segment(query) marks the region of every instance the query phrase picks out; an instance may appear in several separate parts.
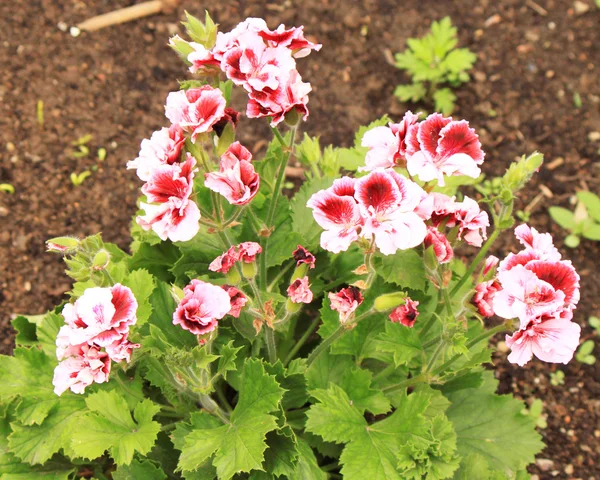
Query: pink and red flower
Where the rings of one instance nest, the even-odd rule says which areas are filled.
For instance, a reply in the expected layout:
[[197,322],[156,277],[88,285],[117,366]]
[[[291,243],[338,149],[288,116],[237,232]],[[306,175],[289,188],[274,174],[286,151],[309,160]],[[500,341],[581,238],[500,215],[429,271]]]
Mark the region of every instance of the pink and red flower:
[[212,331],[218,326],[218,321],[231,311],[231,307],[230,294],[220,287],[198,280],[192,280],[191,283],[184,288],[184,296],[177,307],[173,315],[173,324],[178,325],[196,335],[202,335]]
[[251,263],[255,261],[257,255],[262,252],[262,247],[256,242],[244,242],[238,245],[238,259],[246,263]]
[[188,159],[183,164],[161,165],[155,169],[147,183],[142,187],[142,191],[146,196],[149,203],[141,203],[140,206],[144,211],[146,215],[137,217],[137,223],[145,230],[152,230],[163,240],[169,239],[173,241],[187,241],[194,237],[199,230],[200,211],[195,203],[189,198],[192,193],[195,161],[188,153]]
[[506,344],[512,351],[508,358],[510,362],[523,366],[530,361],[534,355],[542,361],[567,364],[572,358],[574,353],[578,346],[581,329],[579,325],[573,322],[568,318],[563,318],[560,312],[553,315],[544,315],[540,321],[532,321],[512,335],[506,335]]
[[366,165],[358,169],[362,171],[370,171],[376,168],[390,168],[398,165],[403,166],[406,161],[406,156],[414,152],[411,143],[408,142],[409,138],[415,137],[418,130],[418,115],[411,112],[407,111],[400,123],[396,124],[390,123],[389,126],[382,126],[373,128],[365,133],[362,140],[362,146],[369,148],[366,158]]
[[431,226],[427,228],[427,234],[424,240],[424,245],[426,249],[432,245],[435,256],[440,264],[444,264],[450,262],[454,255],[453,249],[445,235],[436,228]]
[[410,328],[412,328],[419,314],[418,308],[419,302],[411,299],[407,297],[404,304],[397,307],[393,309],[389,316],[390,320],[395,323],[399,323]]
[[167,97],[165,112],[168,119],[175,125],[177,125],[186,132],[191,134],[191,139],[194,143],[198,135],[204,133],[212,131],[214,125],[221,120],[225,113],[226,101],[221,91],[208,85],[170,93]]
[[185,141],[183,131],[179,125],[173,125],[168,128],[165,127],[160,130],[153,133],[150,139],[146,139],[142,140],[140,152],[137,158],[127,163],[127,169],[136,169],[138,177],[144,181],[149,180],[153,173],[160,165],[179,163],[183,146]]
[[244,242],[236,246],[232,246],[224,253],[211,262],[209,266],[209,270],[226,274],[234,266],[237,261],[242,261],[246,263],[251,263],[255,261],[256,255],[262,252],[262,247],[257,242]]
[[445,185],[444,175],[464,175],[476,178],[480,175],[479,165],[483,163],[484,156],[478,136],[466,121],[454,121],[451,117],[447,118],[438,113],[433,113],[420,123],[416,138],[418,146],[414,144],[415,153],[408,154],[407,161],[407,168],[410,174],[426,182],[437,179],[440,186]]
[[205,186],[210,189],[224,196],[232,205],[244,205],[250,202],[258,192],[260,184],[260,179],[251,162],[252,156],[250,152],[238,142],[234,142],[221,157],[219,171],[205,174]]
[[331,292],[327,295],[330,301],[330,308],[339,313],[340,322],[343,324],[347,322],[350,317],[354,312],[362,303],[364,299],[360,289],[354,286],[350,286],[340,290],[340,291],[336,293]]
[[282,46],[288,48],[296,58],[301,58],[307,56],[312,50],[317,51],[321,50],[322,45],[313,43],[309,41],[304,37],[303,26],[286,29],[285,25],[281,24],[276,30],[272,31],[265,27],[259,31],[259,36],[266,41],[267,45],[271,47],[277,47]]
[[486,230],[489,225],[489,218],[487,213],[481,210],[478,203],[474,200],[465,196],[463,201],[455,204],[455,219],[459,226],[459,237],[461,237],[469,244],[477,247],[481,247],[483,240],[487,238]]
[[54,393],[60,396],[69,388],[73,393],[84,394],[85,388],[94,383],[103,383],[108,381],[111,368],[111,360],[106,352],[101,351],[99,347],[82,344],[72,351],[72,355],[64,360],[55,368],[53,377]]
[[287,292],[288,296],[292,302],[297,303],[311,303],[313,299],[313,294],[310,289],[308,276],[306,276],[297,279],[288,287]]

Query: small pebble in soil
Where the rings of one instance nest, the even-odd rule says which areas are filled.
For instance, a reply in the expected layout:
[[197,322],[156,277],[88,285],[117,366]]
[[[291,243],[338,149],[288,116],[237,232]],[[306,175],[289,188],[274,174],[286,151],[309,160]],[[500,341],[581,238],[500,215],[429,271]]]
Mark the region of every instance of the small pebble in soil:
[[600,140],[600,131],[593,131],[588,134],[588,138],[591,142],[595,142]]
[[574,467],[572,464],[568,464],[564,469],[565,474],[570,475],[572,475],[574,472]]
[[588,12],[590,8],[590,7],[587,3],[577,0],[573,4],[575,12],[578,15],[582,15]]
[[535,462],[538,467],[541,471],[546,472],[552,469],[554,465],[554,463],[552,460],[543,458],[537,458]]
[[65,32],[68,30],[68,26],[64,21],[60,21],[57,23],[57,27],[60,31]]

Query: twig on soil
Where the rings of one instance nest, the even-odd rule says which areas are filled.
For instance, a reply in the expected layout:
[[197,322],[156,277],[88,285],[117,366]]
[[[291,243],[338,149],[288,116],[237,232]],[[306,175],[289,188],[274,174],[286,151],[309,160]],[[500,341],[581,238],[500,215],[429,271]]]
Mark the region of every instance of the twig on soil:
[[123,23],[163,12],[166,13],[170,12],[178,5],[180,0],[152,0],[143,3],[120,9],[104,14],[96,16],[78,24],[76,28],[82,31],[96,31],[106,27]]
[[392,66],[395,67],[396,67],[396,63],[392,52],[389,48],[387,48],[383,50],[384,57],[387,63]]
[[525,4],[542,16],[546,16],[548,15],[548,11],[532,0],[526,0]]

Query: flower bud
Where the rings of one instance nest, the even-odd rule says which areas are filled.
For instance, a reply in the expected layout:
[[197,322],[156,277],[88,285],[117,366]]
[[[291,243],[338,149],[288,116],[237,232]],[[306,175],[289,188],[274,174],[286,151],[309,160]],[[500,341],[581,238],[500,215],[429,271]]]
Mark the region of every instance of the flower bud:
[[234,141],[235,139],[234,127],[232,123],[228,122],[224,127],[219,137],[215,137],[216,145],[216,152],[219,157],[224,154]]
[[91,268],[96,271],[104,270],[108,266],[110,259],[110,254],[106,250],[102,249],[97,252],[93,259],[92,263]]
[[404,292],[395,292],[392,293],[381,295],[375,299],[374,307],[377,311],[382,312],[390,310],[396,307],[405,303],[406,293]]
[[514,193],[521,189],[529,180],[534,173],[539,170],[543,162],[543,155],[537,152],[536,152],[528,157],[522,157],[519,161],[514,162],[510,165],[502,179],[504,187]]
[[292,300],[288,298],[286,302],[286,310],[291,314],[297,313],[302,307],[302,303],[295,303],[291,301]]
[[69,237],[57,237],[47,240],[46,243],[48,251],[63,253],[69,253],[75,250],[80,246],[80,242],[77,238]]
[[307,275],[309,266],[306,264],[300,264],[300,265],[296,267],[291,278],[291,282],[292,282],[297,279],[302,278]]
[[286,124],[292,127],[296,126],[300,121],[301,118],[297,110],[294,108],[286,113],[284,119]]

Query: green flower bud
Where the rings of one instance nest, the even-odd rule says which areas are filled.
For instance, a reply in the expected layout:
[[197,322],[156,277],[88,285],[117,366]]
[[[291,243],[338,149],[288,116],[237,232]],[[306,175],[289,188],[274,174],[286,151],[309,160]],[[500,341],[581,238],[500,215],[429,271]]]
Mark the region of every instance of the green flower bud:
[[287,312],[292,313],[290,314],[296,313],[302,308],[302,304],[300,303],[295,303],[293,302],[288,298],[286,302],[286,308]]
[[520,160],[511,164],[507,170],[502,180],[504,187],[514,193],[524,187],[534,173],[539,170],[543,162],[543,155],[537,152],[536,152],[528,157],[523,156]]
[[297,125],[300,121],[301,118],[296,109],[294,108],[286,113],[284,119],[286,124],[292,127]]
[[300,264],[300,265],[296,267],[291,278],[290,283],[292,283],[299,278],[302,278],[307,275],[309,267],[309,265],[307,264]]
[[92,269],[97,271],[104,270],[108,266],[110,259],[110,254],[105,250],[103,249],[98,251],[94,257],[91,265]]
[[405,303],[405,299],[407,295],[405,292],[396,292],[392,293],[386,294],[380,296],[375,299],[374,306],[375,310],[379,312],[385,312]]
[[80,242],[77,238],[69,237],[56,237],[46,241],[48,251],[52,251],[62,253],[69,253],[79,248]]
[[232,123],[228,122],[225,126],[221,134],[218,138],[217,142],[216,151],[217,155],[220,156],[224,154],[232,143],[233,143],[235,139],[234,129]]

